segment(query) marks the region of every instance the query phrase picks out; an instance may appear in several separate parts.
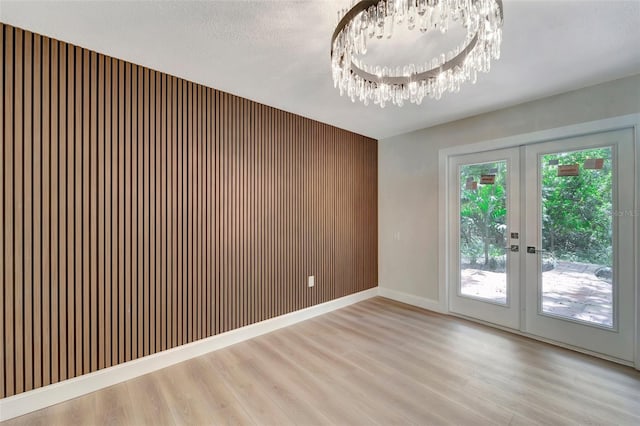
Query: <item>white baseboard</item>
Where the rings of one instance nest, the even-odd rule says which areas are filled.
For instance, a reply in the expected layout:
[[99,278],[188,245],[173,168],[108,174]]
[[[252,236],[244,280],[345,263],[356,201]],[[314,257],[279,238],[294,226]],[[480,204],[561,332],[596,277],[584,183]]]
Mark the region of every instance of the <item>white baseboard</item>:
[[402,292],[397,291],[381,287],[378,287],[378,295],[390,299],[432,311],[445,314],[448,313],[443,303],[439,301],[421,297]]
[[151,355],[101,370],[6,398],[0,400],[0,422],[81,396],[190,359],[276,330],[333,311],[378,295],[378,287],[364,291],[250,325]]

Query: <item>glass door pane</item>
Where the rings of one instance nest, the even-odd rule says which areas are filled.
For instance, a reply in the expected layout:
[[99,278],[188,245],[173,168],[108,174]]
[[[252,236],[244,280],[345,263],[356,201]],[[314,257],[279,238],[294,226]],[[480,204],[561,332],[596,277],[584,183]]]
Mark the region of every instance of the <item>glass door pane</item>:
[[540,161],[541,173],[542,242],[541,265],[542,270],[541,301],[541,313],[608,328],[613,327],[613,223],[612,148],[602,148],[547,154],[542,156]]
[[459,291],[461,295],[504,305],[508,304],[507,277],[507,261],[508,251],[504,248],[508,245],[507,226],[507,185],[506,181],[507,165],[506,160],[480,164],[461,165],[459,169],[460,189],[459,232],[460,286]]

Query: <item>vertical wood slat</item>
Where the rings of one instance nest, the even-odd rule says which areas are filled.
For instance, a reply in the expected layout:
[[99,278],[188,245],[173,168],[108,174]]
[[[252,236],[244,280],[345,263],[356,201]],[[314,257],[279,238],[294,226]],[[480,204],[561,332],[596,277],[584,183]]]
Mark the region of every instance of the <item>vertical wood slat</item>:
[[115,66],[115,61],[106,56],[105,61],[105,161],[104,165],[105,171],[105,266],[105,314],[105,340],[104,344],[105,360],[105,367],[113,366],[116,362],[115,353],[117,349],[117,345],[114,339],[114,335],[117,328],[117,308],[112,308],[117,302],[114,296],[117,282],[117,273],[115,269],[117,262],[116,252],[117,236],[117,217],[116,213],[117,177],[116,173],[117,157],[116,153],[117,147],[116,137],[117,113],[116,107],[117,101],[116,91],[117,85]]
[[193,106],[193,84],[190,82],[186,82],[186,93],[187,125],[185,126],[187,137],[185,146],[186,150],[185,171],[186,202],[185,200],[186,210],[186,280],[187,286],[186,305],[186,341],[193,341],[193,290],[195,282],[193,274],[193,266],[194,262],[193,249],[194,240],[193,227],[193,189],[196,184],[193,179],[193,147],[194,143],[193,136],[194,127],[193,122],[194,113]]
[[[24,249],[25,245],[24,236],[24,208],[25,204],[24,195],[24,134],[23,129],[24,109],[23,105],[24,101],[24,31],[16,30],[14,41],[16,52],[23,52],[14,59],[14,122],[13,135],[15,143],[13,151],[13,159],[15,172],[14,177],[13,201],[14,229],[13,245],[15,266],[14,275],[14,299],[13,304],[16,315],[14,316],[15,346],[16,354],[24,353],[24,315],[22,315],[24,308]],[[24,392],[24,371],[25,355],[15,357],[15,385],[16,393]]]
[[124,179],[124,276],[124,348],[125,360],[128,361],[132,359],[132,337],[133,321],[131,305],[132,305],[132,269],[133,253],[132,230],[132,166],[132,82],[132,71],[130,63],[125,63],[123,80],[124,84]]
[[[14,210],[13,182],[14,176],[13,153],[14,143],[3,143],[2,147],[3,153],[3,195],[3,231],[4,239],[3,243],[4,269],[2,276],[3,286],[2,290],[4,303],[3,310],[4,314],[3,319],[4,327],[3,331],[4,365],[4,396],[10,396],[16,393],[15,384],[15,366],[16,350],[14,332],[14,309],[13,305],[14,293],[14,249],[13,245],[14,237]],[[14,89],[14,28],[2,26],[3,38],[3,109],[2,132],[4,141],[13,141],[14,111],[13,99]]]
[[143,172],[140,166],[140,142],[141,126],[139,126],[143,112],[139,106],[140,102],[140,92],[141,88],[140,75],[142,68],[134,65],[131,74],[131,136],[132,140],[131,159],[131,253],[132,264],[131,269],[131,315],[132,319],[131,332],[131,342],[132,358],[136,358],[142,354],[141,345],[142,311],[140,307],[142,300],[139,284],[142,272],[140,259],[142,258],[140,231],[142,224],[140,218],[142,214],[139,201],[141,194],[140,188]]
[[212,113],[212,91],[206,87],[206,111],[205,115],[206,135],[205,151],[206,161],[206,168],[205,172],[206,188],[205,204],[206,212],[206,250],[205,256],[206,272],[206,280],[207,290],[205,302],[206,310],[205,324],[206,324],[205,336],[212,335],[214,327],[213,320],[212,307],[214,300],[212,296],[213,283],[213,258],[212,254],[213,240],[213,231],[212,214],[214,206],[212,195],[212,185],[214,173],[212,166],[213,128],[214,123]]
[[84,140],[89,142],[85,157],[87,161],[86,190],[87,197],[85,202],[87,210],[85,217],[87,246],[87,262],[85,266],[87,270],[85,274],[88,278],[85,291],[85,307],[87,311],[85,319],[88,323],[84,328],[84,336],[83,355],[84,359],[83,372],[97,370],[98,356],[97,336],[98,332],[98,243],[98,214],[97,209],[98,187],[97,175],[98,171],[97,157],[99,148],[97,138],[97,97],[98,93],[97,84],[97,54],[85,51],[84,58],[85,74],[84,91],[85,113],[87,117],[85,124]]
[[161,319],[160,315],[161,309],[160,303],[161,295],[162,276],[161,271],[162,267],[161,260],[162,237],[161,216],[161,203],[162,195],[160,186],[162,170],[161,171],[160,159],[162,147],[161,142],[161,73],[154,72],[154,150],[154,156],[152,160],[154,164],[154,184],[152,191],[154,198],[154,243],[153,247],[154,253],[155,275],[154,284],[154,315],[152,316],[153,332],[153,344],[150,349],[153,353],[161,351]]
[[204,263],[202,250],[203,232],[202,213],[201,215],[202,203],[201,197],[202,187],[202,147],[203,143],[202,136],[202,102],[201,86],[195,84],[195,102],[196,108],[195,127],[196,133],[195,138],[196,142],[196,146],[194,150],[194,174],[195,190],[194,201],[195,207],[194,230],[194,241],[196,245],[194,252],[194,261],[196,268],[194,275],[196,286],[194,293],[194,311],[195,315],[194,340],[198,340],[202,338],[202,320],[203,302],[202,298],[203,282],[202,267]]
[[97,55],[97,93],[95,94],[97,103],[97,162],[96,166],[98,175],[97,180],[97,202],[96,209],[98,217],[97,247],[96,251],[97,259],[97,272],[98,276],[96,293],[98,318],[95,326],[97,330],[97,341],[94,350],[97,355],[97,366],[91,367],[96,370],[105,368],[106,364],[105,359],[106,321],[106,273],[105,268],[109,265],[105,262],[106,256],[106,237],[107,233],[106,222],[106,201],[105,193],[106,189],[105,172],[106,159],[105,154],[105,63],[103,55]]
[[33,163],[34,159],[33,140],[33,121],[34,117],[32,100],[33,86],[33,33],[24,32],[24,45],[23,68],[24,72],[23,83],[23,154],[22,158],[23,172],[23,227],[24,231],[23,252],[24,259],[23,270],[23,287],[24,330],[23,334],[24,342],[24,381],[23,386],[25,391],[33,389],[33,372],[34,368],[33,337],[34,314],[33,305],[34,288],[33,265],[33,203],[34,199],[33,192]]
[[83,79],[82,50],[78,47],[71,47],[74,52],[73,58],[74,76],[68,87],[74,97],[74,107],[67,116],[74,128],[74,164],[69,169],[73,170],[71,174],[75,186],[71,208],[74,212],[74,221],[72,225],[73,232],[71,238],[73,242],[73,251],[69,259],[70,264],[73,269],[73,295],[69,302],[69,306],[73,306],[73,320],[70,325],[73,332],[73,341],[69,350],[74,351],[76,355],[69,357],[73,364],[70,368],[72,378],[82,374],[82,340],[83,336],[82,321],[84,312],[83,305],[83,263],[84,259],[82,227],[83,223],[83,162],[84,146],[82,142],[83,130],[82,83]]
[[161,139],[161,159],[160,165],[162,172],[160,192],[162,208],[162,223],[160,232],[162,241],[161,246],[162,283],[161,310],[160,318],[161,326],[161,343],[160,350],[167,350],[168,322],[168,313],[167,309],[168,301],[167,282],[169,268],[167,252],[168,248],[168,228],[167,201],[168,195],[167,184],[168,168],[167,145],[168,118],[167,97],[167,74],[161,75],[161,104],[162,108],[161,113],[162,120]]
[[184,128],[182,124],[184,107],[183,96],[183,81],[175,79],[174,82],[177,86],[176,97],[176,108],[177,112],[176,131],[177,140],[176,149],[176,158],[175,163],[177,168],[176,175],[176,205],[175,209],[177,212],[176,225],[176,237],[177,243],[176,254],[177,262],[176,266],[177,274],[176,301],[177,305],[176,314],[176,327],[177,331],[176,340],[176,344],[180,345],[184,343],[183,335],[184,329],[183,325],[184,321],[183,310],[184,312],[184,258],[183,254],[184,232],[184,206],[183,201],[184,197],[183,180],[183,163],[184,155],[183,146],[184,142],[183,137]]
[[74,103],[73,90],[73,78],[74,72],[73,61],[73,47],[61,44],[60,96],[59,100],[60,116],[60,139],[61,143],[60,160],[60,212],[59,216],[60,224],[60,265],[61,271],[59,283],[60,293],[60,307],[59,311],[60,321],[60,379],[72,378],[74,369],[72,364],[75,360],[75,352],[73,346],[73,317],[75,310],[71,308],[73,304],[73,260],[75,255],[73,251],[73,221],[74,213],[73,196],[74,192],[73,181],[74,173],[73,128],[73,107]]
[[211,174],[212,184],[212,198],[211,202],[212,210],[213,229],[212,240],[212,251],[210,259],[212,270],[212,279],[213,293],[211,301],[212,305],[212,334],[216,334],[220,333],[220,327],[221,323],[220,318],[220,281],[221,277],[220,268],[221,250],[220,235],[221,211],[220,202],[221,198],[220,193],[220,150],[219,146],[220,124],[219,120],[220,114],[220,93],[216,91],[212,93],[212,103],[211,120],[213,129],[211,146],[212,154],[212,162],[213,170]]
[[42,168],[41,179],[41,207],[42,233],[41,256],[42,265],[41,282],[42,306],[41,321],[42,381],[43,386],[51,383],[51,336],[52,326],[50,321],[51,303],[51,289],[53,281],[51,275],[51,263],[53,256],[53,251],[51,245],[51,151],[51,131],[53,127],[50,121],[50,101],[52,89],[50,85],[51,67],[50,40],[41,36],[41,64],[42,68],[41,79],[41,153]]
[[150,261],[149,257],[150,253],[150,233],[149,196],[150,198],[149,173],[149,114],[149,70],[145,69],[143,77],[143,113],[144,117],[143,126],[143,149],[142,153],[143,159],[143,241],[144,245],[143,250],[143,272],[144,282],[142,286],[143,312],[143,320],[142,339],[141,337],[143,354],[145,355],[149,354],[149,325],[148,321],[149,315],[149,297]]
[[67,180],[67,158],[71,159],[67,152],[67,73],[67,45],[58,42],[59,55],[58,78],[58,102],[56,106],[58,113],[58,174],[57,178],[58,188],[58,280],[57,312],[58,316],[58,356],[59,380],[67,379],[67,369],[68,365],[67,348],[67,259]]
[[125,318],[127,307],[125,304],[125,264],[125,249],[126,240],[125,233],[125,166],[126,160],[125,151],[126,147],[125,132],[125,63],[121,60],[117,60],[118,78],[118,117],[117,136],[118,146],[117,155],[118,197],[117,201],[118,207],[118,235],[117,239],[118,251],[118,290],[117,294],[118,306],[118,363],[123,363],[126,359],[125,339],[126,335],[125,326]]
[[155,92],[155,71],[151,71],[148,76],[148,80],[149,96],[145,96],[145,104],[148,112],[144,115],[149,117],[147,130],[149,137],[145,141],[145,146],[147,149],[145,156],[145,173],[148,177],[146,181],[145,189],[148,196],[145,201],[146,225],[145,231],[147,235],[145,243],[149,244],[144,248],[147,255],[147,262],[145,269],[148,279],[145,283],[145,302],[144,309],[145,313],[144,336],[144,354],[148,354],[153,346],[154,334],[152,322],[155,293],[155,247],[156,245],[154,231],[155,217],[155,202],[156,192],[154,187],[155,181]]
[[41,107],[42,97],[41,85],[42,81],[41,44],[42,37],[34,34],[33,39],[32,79],[33,83],[32,98],[33,160],[32,158],[33,190],[32,225],[33,233],[33,242],[32,246],[33,254],[32,266],[33,276],[32,280],[33,284],[33,314],[32,337],[33,373],[31,390],[42,386],[42,287],[42,173],[42,136],[41,132],[42,120],[42,111]]
[[192,313],[194,277],[193,276],[193,236],[192,232],[193,222],[193,210],[192,205],[193,197],[192,193],[194,184],[192,180],[193,128],[192,84],[188,81],[184,83],[183,92],[184,111],[183,120],[183,181],[182,185],[183,191],[183,280],[183,300],[184,304],[183,315],[183,322],[184,331],[183,338],[185,342],[191,341],[193,332]]
[[59,63],[59,43],[51,39],[50,46],[50,90],[51,90],[49,107],[50,117],[50,182],[49,191],[50,204],[49,208],[50,216],[50,278],[50,350],[50,383],[54,383],[60,380],[59,375],[59,317],[58,310],[60,293],[59,288],[59,209],[59,123],[58,114]]
[[178,284],[177,273],[177,226],[176,228],[177,212],[176,204],[177,196],[176,171],[177,152],[176,154],[177,128],[177,89],[174,77],[169,77],[170,109],[170,118],[168,121],[170,130],[168,144],[168,157],[167,166],[169,178],[168,205],[170,231],[168,232],[170,241],[169,246],[170,260],[170,279],[171,287],[168,308],[168,320],[170,327],[168,347],[173,347],[177,346],[177,311],[178,307],[177,292]]
[[229,229],[228,225],[229,217],[229,193],[228,186],[229,176],[228,144],[227,144],[229,132],[228,120],[229,108],[229,96],[225,93],[220,94],[220,132],[218,146],[219,144],[220,166],[220,211],[221,215],[220,222],[220,248],[221,252],[220,257],[220,300],[218,305],[220,308],[220,332],[227,331],[229,322],[229,294],[227,285],[229,281]]
[[[4,336],[4,311],[5,307],[4,303],[5,283],[4,285],[5,273],[5,260],[4,253],[5,249],[4,232],[4,172],[5,168],[4,157],[4,143],[0,148],[0,280],[3,284],[0,288],[0,323],[0,332]],[[5,88],[4,73],[5,53],[4,38],[5,28],[0,26],[0,57],[2,61],[0,64],[0,137],[4,141],[6,136],[4,133],[4,118]],[[4,361],[2,361],[2,365],[0,365],[0,398],[4,398],[6,392],[5,388],[6,380],[4,366]],[[3,337],[0,346],[0,361],[5,359],[4,338]]]
[[[94,371],[374,286],[377,279],[377,145],[370,139],[116,59],[0,24],[0,119],[3,144],[0,154],[0,213],[1,343],[0,394],[1,398]],[[316,275],[316,288],[306,288],[306,275]]]
[[81,134],[82,154],[82,283],[81,298],[83,306],[81,320],[82,337],[81,341],[82,361],[78,366],[79,370],[78,375],[85,374],[84,371],[91,371],[91,354],[90,350],[91,338],[90,330],[95,320],[91,315],[91,284],[94,280],[91,268],[91,256],[90,241],[95,239],[95,233],[91,239],[90,216],[91,212],[90,207],[90,181],[91,155],[95,142],[91,137],[90,95],[92,90],[90,83],[90,51],[81,49],[82,67],[82,90],[81,94],[82,102]]

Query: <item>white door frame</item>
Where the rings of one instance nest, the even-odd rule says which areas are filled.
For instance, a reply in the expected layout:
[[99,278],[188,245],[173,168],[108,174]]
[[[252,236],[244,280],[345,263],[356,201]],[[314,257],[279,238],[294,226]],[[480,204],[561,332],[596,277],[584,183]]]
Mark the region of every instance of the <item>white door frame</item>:
[[[564,138],[630,128],[634,131],[635,166],[634,168],[636,195],[640,189],[640,114],[631,114],[535,132],[511,136],[443,149],[439,150],[439,255],[438,276],[440,309],[444,312],[455,315],[449,311],[449,301],[448,289],[449,273],[448,269],[449,259],[449,222],[450,216],[447,192],[449,185],[449,157],[477,152],[513,147]],[[635,286],[635,344],[634,365],[636,369],[640,370],[640,241],[640,196],[636,196],[634,204],[636,207],[634,224],[635,228],[634,249],[636,262],[634,266]],[[587,350],[582,352],[593,354]],[[576,350],[580,348],[571,348]]]

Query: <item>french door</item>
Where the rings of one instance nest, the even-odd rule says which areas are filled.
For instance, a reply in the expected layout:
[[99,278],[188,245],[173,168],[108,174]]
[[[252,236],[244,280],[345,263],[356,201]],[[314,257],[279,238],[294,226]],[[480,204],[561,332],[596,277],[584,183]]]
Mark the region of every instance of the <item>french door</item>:
[[519,169],[519,149],[504,149],[467,155],[452,158],[450,182],[456,182],[450,189],[449,198],[453,205],[451,211],[456,211],[456,219],[450,222],[452,239],[450,246],[453,252],[449,277],[456,285],[450,291],[449,310],[510,328],[519,329],[520,319],[520,284],[519,234],[520,222],[519,208],[520,196]]
[[630,129],[602,133],[450,158],[449,194],[450,212],[456,215],[450,226],[449,305],[452,312],[514,329],[547,339],[627,361],[633,361],[634,329],[634,271],[635,257],[633,217],[635,200],[633,134]]

